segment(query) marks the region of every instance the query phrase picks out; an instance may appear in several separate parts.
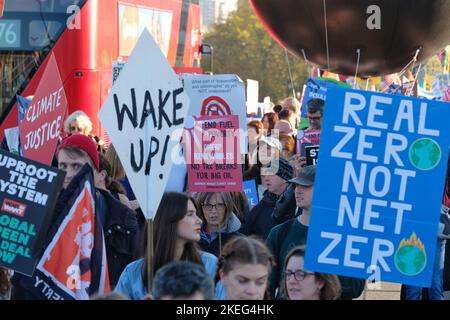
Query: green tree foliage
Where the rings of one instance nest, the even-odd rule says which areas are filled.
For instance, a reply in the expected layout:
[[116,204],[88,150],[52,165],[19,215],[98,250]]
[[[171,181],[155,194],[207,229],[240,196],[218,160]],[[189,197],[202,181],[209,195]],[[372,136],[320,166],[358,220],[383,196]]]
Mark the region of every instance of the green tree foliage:
[[[259,81],[259,98],[261,102],[264,96],[269,96],[274,103],[288,96],[292,96],[292,91],[288,87],[290,82],[287,62],[284,48],[275,41],[269,34],[254,12],[247,0],[239,0],[238,10],[231,14],[224,23],[214,25],[203,37],[203,42],[212,45],[214,49],[213,68],[214,74],[236,73],[243,81],[250,79]],[[302,59],[288,53],[295,91],[301,90],[309,74],[308,69]],[[202,66],[205,71],[210,71],[210,58],[205,55],[202,59]]]

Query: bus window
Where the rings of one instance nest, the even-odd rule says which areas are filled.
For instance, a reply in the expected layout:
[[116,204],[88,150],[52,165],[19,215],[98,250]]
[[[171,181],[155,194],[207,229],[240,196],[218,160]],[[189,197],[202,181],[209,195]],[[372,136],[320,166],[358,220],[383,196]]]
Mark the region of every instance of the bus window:
[[[197,0],[33,0],[6,0],[4,14],[0,19],[0,80],[3,84],[0,88],[0,142],[3,136],[3,128],[10,128],[17,125],[15,98],[16,93],[26,96],[32,96],[40,82],[43,73],[42,62],[50,52],[55,56],[68,101],[68,113],[78,110],[82,110],[93,120],[93,134],[102,135],[102,128],[97,116],[99,110],[108,96],[111,84],[113,61],[126,61],[140,35],[143,28],[148,28],[170,64],[180,72],[201,72],[200,65],[198,49],[201,43],[200,22],[200,7]],[[78,6],[80,14],[78,22],[74,24],[73,18],[78,9],[74,5]],[[71,28],[78,24],[81,28]]]
[[67,13],[69,6],[74,5],[81,7],[87,0],[41,0],[37,1],[25,0],[5,0],[3,16],[0,19],[0,80],[2,84],[0,91],[0,114],[5,109],[14,97],[14,95],[20,88],[24,88],[29,80],[29,76],[37,69],[42,61],[43,56],[50,50],[66,27],[66,21],[71,16],[72,10]]
[[34,20],[29,22],[29,29],[28,46],[35,48],[43,48],[50,45],[56,38],[60,30],[62,29],[63,25],[60,21],[50,21],[46,22],[41,20]]

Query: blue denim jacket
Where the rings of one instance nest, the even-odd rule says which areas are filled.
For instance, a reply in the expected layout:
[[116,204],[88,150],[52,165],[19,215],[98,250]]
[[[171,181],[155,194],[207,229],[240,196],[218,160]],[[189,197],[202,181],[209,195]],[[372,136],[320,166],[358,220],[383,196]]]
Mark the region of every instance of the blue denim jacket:
[[[120,276],[119,280],[114,290],[114,291],[122,294],[126,296],[132,300],[142,300],[148,292],[142,280],[142,270],[144,262],[144,258],[142,258],[127,265],[126,267]],[[215,274],[218,260],[216,256],[206,252],[201,252],[201,258],[203,263],[206,271],[210,276],[213,281]],[[221,284],[218,285],[221,287]]]

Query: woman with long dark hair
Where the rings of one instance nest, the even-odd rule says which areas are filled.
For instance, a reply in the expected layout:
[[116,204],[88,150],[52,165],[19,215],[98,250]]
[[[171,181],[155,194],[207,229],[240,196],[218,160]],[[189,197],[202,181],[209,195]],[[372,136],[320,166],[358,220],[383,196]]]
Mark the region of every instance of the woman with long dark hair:
[[[200,251],[195,244],[200,240],[200,235],[202,220],[197,216],[198,208],[195,199],[188,195],[183,193],[168,192],[163,195],[153,223],[153,241],[154,245],[153,268],[153,275],[163,266],[173,261],[177,261],[181,260],[193,262],[203,266],[210,276],[214,277],[217,264],[217,258],[213,255],[209,253]],[[141,300],[148,294],[147,273],[147,249],[146,251],[147,240],[145,236],[143,249],[144,249],[143,258],[133,262],[127,266],[121,275],[115,290],[125,295],[134,300]]]

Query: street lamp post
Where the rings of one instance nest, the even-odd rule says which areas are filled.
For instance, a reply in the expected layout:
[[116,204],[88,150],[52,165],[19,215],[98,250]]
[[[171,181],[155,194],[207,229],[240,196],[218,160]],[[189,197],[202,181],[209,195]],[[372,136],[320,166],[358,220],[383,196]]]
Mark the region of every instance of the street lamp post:
[[209,55],[210,57],[210,74],[213,74],[213,61],[214,49],[212,45],[204,43],[200,47],[200,51],[202,55]]

